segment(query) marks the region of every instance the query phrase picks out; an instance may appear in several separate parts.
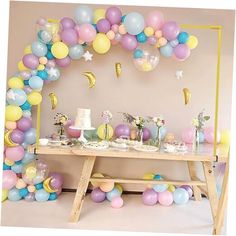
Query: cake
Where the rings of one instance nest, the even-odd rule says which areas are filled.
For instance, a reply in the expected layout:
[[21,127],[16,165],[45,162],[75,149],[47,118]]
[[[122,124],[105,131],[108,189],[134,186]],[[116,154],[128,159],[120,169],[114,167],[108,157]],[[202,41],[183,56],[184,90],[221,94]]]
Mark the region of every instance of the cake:
[[83,129],[90,128],[91,128],[91,111],[90,109],[86,109],[78,108],[77,111],[77,115],[75,121],[75,127]]

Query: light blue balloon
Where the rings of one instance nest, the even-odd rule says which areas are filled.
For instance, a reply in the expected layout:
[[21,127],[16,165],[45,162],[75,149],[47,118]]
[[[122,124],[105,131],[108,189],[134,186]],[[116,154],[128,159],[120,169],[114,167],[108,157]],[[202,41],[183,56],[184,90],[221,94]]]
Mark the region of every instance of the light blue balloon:
[[22,173],[23,167],[23,165],[21,164],[13,164],[15,165],[11,166],[11,170],[15,172],[17,174]]
[[173,48],[177,46],[179,43],[178,39],[175,39],[169,42],[170,44]]
[[91,141],[92,140],[97,140],[98,138],[97,133],[97,129],[93,130],[88,130],[84,132],[84,134],[85,138]]
[[124,20],[124,26],[127,32],[132,35],[137,35],[142,32],[145,26],[145,21],[143,16],[139,13],[135,12],[130,12],[132,13],[127,14]]
[[55,67],[56,68],[47,68],[46,71],[48,73],[48,77],[47,80],[54,81],[58,80],[60,77],[60,71],[59,69]]
[[[148,125],[146,127],[150,130],[151,134],[151,139],[154,139],[154,141],[157,137],[157,126],[153,124]],[[167,131],[165,126],[163,126],[160,128],[160,132],[161,138],[163,141],[166,135]]]
[[199,132],[199,142],[202,143],[205,141],[204,133],[203,132]]
[[33,42],[31,46],[32,52],[32,53],[38,57],[42,57],[46,55],[48,50],[46,45],[43,43],[38,41],[34,41],[36,42]]
[[29,163],[35,160],[36,159],[36,155],[35,155],[32,153],[30,153],[26,151],[22,160],[21,159],[22,163],[23,165],[24,163],[24,165]]
[[[167,190],[168,186],[168,184],[157,184],[153,186],[154,191],[159,192],[163,192]],[[163,180],[163,179],[161,175],[158,174],[154,176],[154,180]]]
[[161,47],[160,46],[160,51],[161,55],[163,55],[164,57],[168,57],[167,58],[172,56],[173,52],[173,47],[169,44],[171,43],[167,43],[167,44]]
[[50,42],[52,39],[52,37],[51,33],[47,32],[49,31],[44,30],[40,30],[38,33],[38,37],[41,42],[46,44]]
[[135,59],[140,58],[142,58],[144,55],[143,51],[140,49],[136,49],[133,54],[133,56]]
[[20,89],[12,88],[7,91],[7,100],[8,104],[13,105],[21,106],[22,105],[26,102],[27,98],[27,96],[24,90]]
[[32,89],[36,89],[37,91],[37,89],[41,89],[43,85],[43,80],[38,76],[32,76],[29,80],[29,85]]
[[79,25],[80,24],[88,23],[92,24],[93,22],[93,11],[90,7],[86,6],[81,6],[77,8],[76,7],[75,14],[75,18]]
[[33,76],[37,75],[38,71],[39,70],[31,70],[31,75]]
[[189,199],[189,195],[187,191],[183,188],[176,188],[174,192],[173,193],[173,198],[175,203],[179,205],[185,204],[187,203]]
[[106,193],[106,198],[110,201],[112,201],[113,198],[121,196],[121,192],[116,188],[113,188],[112,190]]
[[50,195],[51,194],[47,192],[43,189],[39,189],[41,190],[37,190],[35,193],[35,197],[36,201],[40,202],[44,202],[48,200]]
[[69,57],[74,60],[77,60],[81,58],[84,53],[84,49],[82,45],[78,44],[76,45],[75,45],[69,48]]
[[19,201],[21,198],[20,194],[18,189],[14,187],[15,188],[10,189],[8,193],[8,199],[11,201]]
[[27,110],[23,110],[23,117],[27,117],[30,118],[31,116],[31,111]]
[[35,143],[36,141],[36,130],[35,128],[31,128],[25,132],[24,138],[24,142],[31,145]]

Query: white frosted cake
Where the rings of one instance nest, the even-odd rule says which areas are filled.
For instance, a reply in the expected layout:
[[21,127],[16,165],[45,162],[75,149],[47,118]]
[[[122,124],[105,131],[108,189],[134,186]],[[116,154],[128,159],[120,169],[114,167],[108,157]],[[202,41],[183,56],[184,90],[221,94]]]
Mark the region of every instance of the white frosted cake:
[[89,128],[91,128],[91,111],[90,109],[86,109],[78,108],[77,111],[77,115],[75,121],[75,127],[84,129]]

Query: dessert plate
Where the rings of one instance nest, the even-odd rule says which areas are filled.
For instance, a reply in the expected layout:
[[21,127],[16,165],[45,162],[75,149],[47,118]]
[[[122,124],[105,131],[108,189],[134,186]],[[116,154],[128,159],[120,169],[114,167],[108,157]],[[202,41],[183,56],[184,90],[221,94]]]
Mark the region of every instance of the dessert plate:
[[83,143],[83,147],[94,150],[103,150],[108,148],[109,146],[110,145],[106,142],[102,142],[104,141],[100,142],[88,142],[84,144]]
[[145,152],[154,152],[158,151],[158,147],[153,146],[149,145],[137,145],[139,146],[135,146],[132,148],[138,151]]

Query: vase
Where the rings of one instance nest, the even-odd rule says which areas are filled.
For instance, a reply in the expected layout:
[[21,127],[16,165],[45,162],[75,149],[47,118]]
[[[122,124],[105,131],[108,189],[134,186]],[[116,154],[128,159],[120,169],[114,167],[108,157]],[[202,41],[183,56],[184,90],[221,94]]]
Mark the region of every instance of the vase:
[[193,142],[193,151],[197,151],[199,147],[200,141],[200,131],[197,129],[195,129],[194,137]]
[[142,129],[138,129],[137,138],[140,143],[143,144],[143,130]]
[[157,127],[157,132],[155,145],[159,148],[161,147],[161,130],[160,132],[161,127]]
[[104,132],[105,140],[109,140],[109,133],[108,124],[105,124]]

